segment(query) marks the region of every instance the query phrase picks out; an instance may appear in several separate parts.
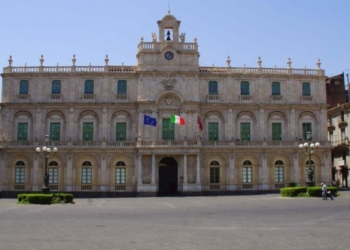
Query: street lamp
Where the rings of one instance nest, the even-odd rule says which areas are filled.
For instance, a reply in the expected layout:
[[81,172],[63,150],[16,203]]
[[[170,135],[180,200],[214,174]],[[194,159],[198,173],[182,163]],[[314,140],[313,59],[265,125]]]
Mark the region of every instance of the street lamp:
[[[46,135],[45,138],[45,146],[41,147],[43,148],[37,147],[36,149],[37,155],[45,159],[45,170],[43,176],[43,185],[42,189],[43,193],[49,193],[50,189],[49,184],[49,175],[47,171],[48,161],[49,158],[54,156],[58,150],[57,147],[53,147],[52,150],[47,144],[49,140],[49,135]],[[42,153],[42,155],[39,154]]]
[[318,142],[314,143],[310,140],[312,139],[310,130],[306,134],[308,142],[299,145],[299,148],[308,155],[309,163],[309,164],[306,170],[307,176],[306,185],[309,186],[314,186],[315,182],[314,177],[314,171],[312,167],[311,166],[311,155],[316,152],[321,143]]

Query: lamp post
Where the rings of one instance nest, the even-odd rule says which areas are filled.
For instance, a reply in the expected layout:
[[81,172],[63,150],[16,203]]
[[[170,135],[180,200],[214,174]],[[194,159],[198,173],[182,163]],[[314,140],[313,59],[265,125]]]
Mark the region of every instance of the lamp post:
[[[49,175],[47,169],[48,171],[48,160],[49,158],[54,156],[58,150],[57,147],[53,147],[52,149],[48,146],[47,146],[49,139],[49,135],[46,135],[45,138],[45,146],[41,147],[43,148],[37,147],[36,149],[37,155],[45,159],[45,168],[43,176],[43,185],[42,189],[43,193],[49,193],[50,189],[49,184]],[[39,154],[42,153],[42,155]]]
[[307,176],[306,185],[309,186],[314,186],[315,182],[314,177],[314,171],[311,165],[311,155],[316,152],[321,143],[318,142],[314,143],[310,140],[312,140],[311,133],[309,130],[306,134],[307,138],[308,141],[303,144],[300,144],[299,147],[303,152],[308,155],[309,162],[308,166],[306,170]]

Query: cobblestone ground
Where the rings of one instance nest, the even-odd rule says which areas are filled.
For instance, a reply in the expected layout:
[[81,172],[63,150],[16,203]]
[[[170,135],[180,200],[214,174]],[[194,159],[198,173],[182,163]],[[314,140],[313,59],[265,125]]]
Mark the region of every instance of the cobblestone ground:
[[128,198],[110,199],[76,199],[75,204],[59,205],[18,205],[14,199],[0,199],[0,250],[22,249],[29,250],[99,249],[137,250],[178,249],[219,250],[230,249],[330,249],[348,249],[349,244],[350,220],[350,192],[342,192],[341,196],[332,201],[324,201],[319,198],[282,198],[277,194],[246,196],[205,197]]

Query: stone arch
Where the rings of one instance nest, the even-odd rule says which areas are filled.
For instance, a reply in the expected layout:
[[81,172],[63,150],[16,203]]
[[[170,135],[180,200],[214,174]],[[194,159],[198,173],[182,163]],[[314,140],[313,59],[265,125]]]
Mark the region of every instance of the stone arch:
[[[77,186],[77,190],[90,190],[97,191],[99,183],[100,177],[99,171],[100,163],[98,159],[97,155],[93,154],[84,153],[77,155],[74,162],[75,168],[75,179],[74,177],[76,188]],[[82,169],[84,168],[91,168],[91,183],[83,183],[82,180]],[[90,162],[92,166],[90,166],[84,163],[89,162]]]
[[272,123],[280,123],[281,125],[281,132],[279,140],[282,140],[288,138],[289,124],[288,119],[285,113],[280,111],[273,111],[269,113],[266,120],[267,128],[267,134],[266,139],[272,141],[277,139],[275,138],[273,138],[272,131]]
[[[315,184],[321,183],[323,174],[322,173],[322,157],[318,151],[317,153],[313,153],[311,156],[311,160],[314,164],[314,180]],[[301,174],[300,179],[302,184],[306,183],[306,173],[307,163],[309,160],[308,154],[303,154],[303,156],[299,158],[299,162],[300,174]]]
[[[9,189],[10,190],[18,190],[31,189],[32,187],[33,168],[32,161],[27,155],[20,153],[18,154],[14,154],[10,157],[9,157],[7,161],[8,171],[8,176],[7,181]],[[20,171],[20,175],[25,175],[23,179],[17,177],[17,181],[16,180],[16,168],[22,168]],[[24,180],[24,182],[18,180]]]
[[222,112],[215,110],[208,110],[203,116],[202,121],[204,129],[207,130],[206,133],[202,133],[202,135],[205,140],[209,140],[209,123],[217,123],[218,125],[217,141],[218,140],[225,140],[226,138],[226,133],[225,128],[226,120]]
[[76,121],[78,127],[77,128],[76,138],[79,140],[84,140],[83,135],[83,123],[87,122],[93,124],[93,141],[97,140],[99,137],[99,126],[100,122],[99,115],[95,112],[91,110],[86,110],[84,111],[83,111],[77,116]]
[[178,108],[182,105],[184,101],[180,94],[176,91],[172,90],[166,90],[168,91],[164,91],[158,95],[155,101],[156,105],[170,108]]
[[[108,181],[108,185],[112,187],[117,184],[116,181],[116,168],[125,168],[125,182],[126,188],[131,187],[133,184],[133,177],[136,173],[135,168],[135,163],[133,158],[127,155],[123,154],[118,154],[111,158],[108,165],[108,177],[109,175]],[[119,162],[124,162],[125,166],[117,166],[118,161]]]
[[[227,184],[227,169],[229,165],[225,157],[219,154],[210,154],[205,157],[205,158],[203,162],[204,164],[204,168],[202,169],[201,178],[202,183],[209,187],[209,189],[220,189],[220,186],[222,186]],[[218,175],[219,173],[219,183],[213,183],[211,179],[211,168],[219,168]],[[215,186],[215,185],[219,185],[219,186]]]
[[109,127],[112,129],[109,129],[109,134],[108,134],[106,139],[108,140],[115,141],[117,140],[116,129],[116,124],[117,122],[121,122],[126,123],[126,140],[129,141],[133,140],[132,136],[134,133],[132,132],[135,125],[133,116],[128,112],[124,110],[116,110],[111,116],[109,120]]
[[319,122],[317,117],[315,113],[311,111],[304,111],[299,114],[297,121],[297,135],[299,139],[303,139],[304,137],[303,132],[304,134],[303,127],[303,123],[311,123],[312,129],[312,136],[313,140],[317,140],[318,136],[319,138],[318,131],[318,124]]
[[[249,153],[247,154],[241,155],[237,160],[237,180],[238,188],[241,189],[257,189],[259,185],[260,175],[260,166],[259,159],[254,155]],[[247,178],[244,179],[242,178],[247,176],[247,173],[251,175],[251,181],[247,181]],[[245,164],[248,162],[252,163],[249,165]],[[247,169],[247,168],[251,168],[252,169]]]
[[50,125],[52,123],[59,123],[60,125],[60,136],[59,140],[65,140],[64,136],[66,135],[66,128],[67,120],[65,115],[62,111],[56,110],[52,110],[46,114],[43,121],[44,125],[44,131],[46,131],[47,132],[43,134],[46,135],[46,134],[51,136]]
[[[279,188],[284,186],[292,181],[292,161],[288,155],[280,153],[277,153],[268,158],[268,167],[269,171],[268,175],[269,177],[269,181],[268,181],[271,186],[270,188]],[[279,161],[283,162],[283,182],[276,182],[275,179],[275,170],[276,162],[277,162]],[[282,167],[282,165],[278,164],[278,166]]]
[[[23,141],[32,141],[38,135],[34,135],[33,130],[34,132],[34,121],[32,113],[28,111],[22,110],[20,110],[13,114],[12,118],[10,120],[10,124],[15,124],[9,128],[11,137],[10,135],[11,140],[18,141],[16,140]],[[18,129],[19,123],[25,124],[26,122],[27,126],[27,134],[23,135],[18,134]]]
[[[235,138],[239,140],[256,140],[256,138],[258,138],[259,133],[257,123],[257,119],[255,114],[248,110],[244,110],[237,113],[237,114],[235,118],[235,128],[236,126]],[[250,135],[246,134],[243,138],[241,132],[241,127],[242,123],[249,123],[250,125]],[[245,138],[248,136],[249,136],[249,138]]]

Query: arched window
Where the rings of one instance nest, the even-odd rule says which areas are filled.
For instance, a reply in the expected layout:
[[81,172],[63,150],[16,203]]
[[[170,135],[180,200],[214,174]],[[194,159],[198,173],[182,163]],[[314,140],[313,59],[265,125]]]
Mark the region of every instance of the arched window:
[[275,162],[274,171],[274,178],[276,183],[283,183],[284,181],[284,162],[280,160],[278,160]]
[[220,169],[219,165],[220,165],[218,161],[212,161],[210,164],[210,184],[219,184],[220,182]]
[[126,184],[126,165],[123,161],[119,161],[116,163],[115,174],[115,183],[118,184]]
[[272,82],[272,95],[281,95],[280,83],[278,82]]
[[25,163],[22,161],[17,161],[15,165],[15,184],[24,184],[25,182]]
[[242,81],[241,84],[241,95],[250,95],[250,91],[249,82],[247,81]]
[[242,175],[242,179],[243,177],[242,182],[245,183],[252,183],[252,164],[249,160],[243,162]]
[[311,94],[310,83],[308,82],[303,82],[302,85],[302,95],[305,96],[311,96]]
[[218,85],[217,81],[209,81],[209,85],[208,83],[209,89],[209,95],[218,95]]
[[82,165],[83,167],[81,169],[81,180],[82,184],[92,184],[92,166],[91,162],[87,161],[84,161]]
[[[48,170],[49,174],[49,184],[58,184],[58,163],[56,161],[52,161],[47,165],[49,166]],[[51,189],[53,188],[51,187],[50,187]]]

